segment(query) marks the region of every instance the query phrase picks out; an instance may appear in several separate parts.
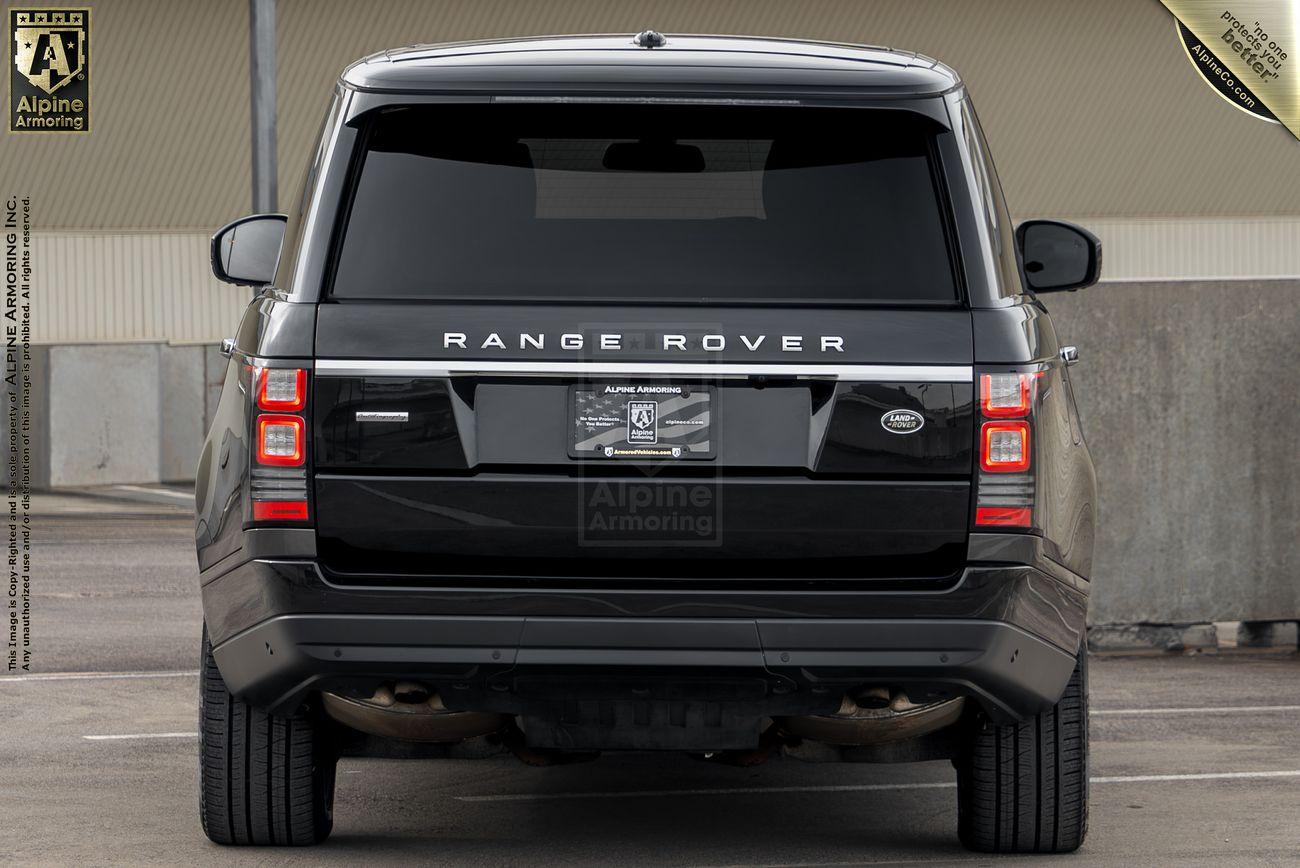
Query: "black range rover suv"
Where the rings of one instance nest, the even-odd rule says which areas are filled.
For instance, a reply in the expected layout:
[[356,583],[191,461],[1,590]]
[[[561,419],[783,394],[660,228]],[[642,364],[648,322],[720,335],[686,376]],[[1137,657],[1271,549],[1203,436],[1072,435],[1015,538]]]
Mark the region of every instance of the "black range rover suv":
[[233,339],[221,403],[198,466],[196,535],[204,614],[201,727],[203,829],[222,844],[309,844],[330,833],[336,759],[351,755],[458,757],[511,752],[532,765],[568,761],[610,750],[674,750],[743,765],[773,757],[878,762],[949,759],[957,769],[960,839],[982,851],[1071,851],[1083,841],[1088,808],[1085,619],[1094,531],[1095,478],[1067,374],[1078,353],[1060,344],[1038,295],[1096,282],[1100,245],[1086,230],[1051,220],[1012,225],[975,115],[957,74],[927,57],[877,47],[646,34],[415,47],[371,56],[344,71],[294,214],[245,217],[213,237],[213,266],[220,279],[260,288]]

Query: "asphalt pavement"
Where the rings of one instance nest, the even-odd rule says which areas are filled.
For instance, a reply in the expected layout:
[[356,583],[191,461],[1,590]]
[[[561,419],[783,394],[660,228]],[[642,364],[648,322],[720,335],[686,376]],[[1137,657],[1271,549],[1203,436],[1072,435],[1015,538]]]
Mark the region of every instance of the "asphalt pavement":
[[[750,770],[719,766],[673,755],[612,755],[581,765],[534,769],[509,758],[451,761],[344,760],[340,763],[334,834],[325,845],[307,850],[230,850],[206,842],[197,819],[196,660],[200,622],[191,522],[184,495],[126,492],[38,497],[33,631],[36,671],[28,676],[0,676],[0,861],[22,864],[414,863],[493,864],[833,865],[991,863],[1001,861],[966,853],[957,843],[954,774],[946,762],[889,766],[811,765],[780,759]],[[1095,865],[1300,865],[1300,659],[1295,655],[1219,655],[1094,659],[1091,666],[1092,830],[1080,854],[1050,860]]]

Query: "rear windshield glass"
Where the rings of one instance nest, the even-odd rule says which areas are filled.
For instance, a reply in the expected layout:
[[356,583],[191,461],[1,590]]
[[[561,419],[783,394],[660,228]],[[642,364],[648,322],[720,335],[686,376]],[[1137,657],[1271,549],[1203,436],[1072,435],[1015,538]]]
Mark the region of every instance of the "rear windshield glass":
[[335,273],[333,296],[351,299],[487,299],[680,302],[828,300],[832,301],[951,302],[957,299],[931,154],[929,121],[903,111],[782,107],[539,104],[422,106],[387,110],[371,118]]

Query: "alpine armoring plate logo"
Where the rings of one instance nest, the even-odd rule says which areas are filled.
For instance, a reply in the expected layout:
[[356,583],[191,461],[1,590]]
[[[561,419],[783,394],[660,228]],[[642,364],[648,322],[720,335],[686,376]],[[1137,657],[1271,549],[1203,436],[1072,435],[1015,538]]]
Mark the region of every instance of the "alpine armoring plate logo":
[[89,73],[90,9],[39,8],[41,9],[10,9],[10,43],[13,49],[10,77],[10,105],[9,128],[11,132],[90,132],[90,90]]
[[627,443],[657,444],[657,429],[658,403],[654,401],[630,401],[627,405]]
[[921,414],[915,411],[904,409],[894,409],[883,414],[881,418],[881,425],[887,432],[895,434],[909,434],[918,431],[924,426],[925,420]]

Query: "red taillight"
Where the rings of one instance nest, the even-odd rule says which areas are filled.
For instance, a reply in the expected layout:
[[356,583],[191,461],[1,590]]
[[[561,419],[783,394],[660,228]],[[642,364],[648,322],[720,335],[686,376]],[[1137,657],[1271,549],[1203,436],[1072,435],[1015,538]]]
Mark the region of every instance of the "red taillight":
[[988,373],[979,375],[979,406],[982,423],[979,429],[979,471],[977,482],[974,527],[1034,530],[1036,491],[1032,463],[1031,434],[1038,398],[1038,383],[1045,371]]
[[257,406],[263,410],[282,412],[300,412],[306,405],[306,389],[307,373],[305,369],[276,368],[258,368],[256,388]]
[[1027,507],[987,507],[981,506],[976,508],[976,524],[984,526],[999,526],[1030,527],[1032,523],[1032,509]]
[[1023,418],[1031,412],[1039,373],[998,373],[981,375],[981,407],[984,416],[988,418]]
[[306,500],[282,501],[268,501],[258,500],[253,502],[253,521],[306,521],[308,517],[308,505]]
[[306,419],[308,404],[308,372],[304,368],[252,367],[249,391],[253,406],[253,438],[252,459],[249,471],[249,514],[252,523],[306,522],[310,520],[307,462]]
[[981,430],[980,466],[984,471],[994,473],[1022,472],[1028,470],[1030,465],[1030,430],[1028,421],[1012,421],[1010,422],[985,422]]
[[256,456],[258,463],[271,466],[295,467],[305,463],[305,426],[302,418],[297,416],[264,414],[257,417],[256,434]]

